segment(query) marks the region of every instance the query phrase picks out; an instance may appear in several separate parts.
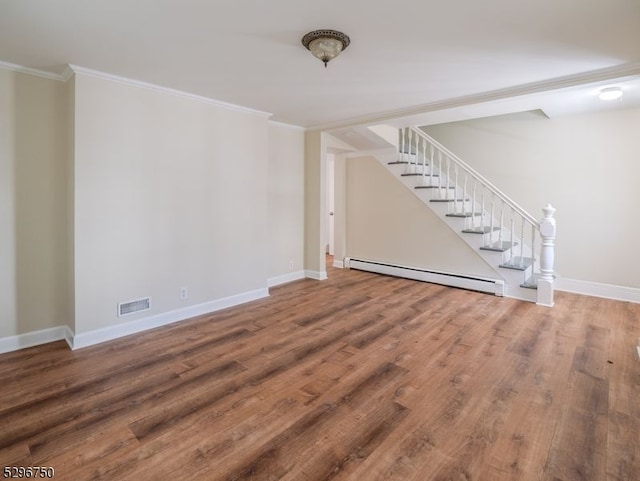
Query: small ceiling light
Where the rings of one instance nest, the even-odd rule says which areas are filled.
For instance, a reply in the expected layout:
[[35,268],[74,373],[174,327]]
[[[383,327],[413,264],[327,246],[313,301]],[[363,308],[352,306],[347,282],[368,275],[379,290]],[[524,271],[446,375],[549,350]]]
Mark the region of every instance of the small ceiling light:
[[599,94],[599,99],[604,100],[613,100],[620,99],[623,94],[623,90],[619,87],[609,87],[601,90]]
[[345,49],[350,45],[350,39],[346,34],[334,30],[324,29],[310,32],[303,36],[302,41],[303,46],[309,50],[314,56],[322,61],[326,67],[329,61],[336,57]]

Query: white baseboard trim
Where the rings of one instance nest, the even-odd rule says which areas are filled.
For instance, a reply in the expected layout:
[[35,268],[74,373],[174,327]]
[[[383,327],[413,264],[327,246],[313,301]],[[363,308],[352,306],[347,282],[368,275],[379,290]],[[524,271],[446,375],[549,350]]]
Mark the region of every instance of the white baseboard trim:
[[321,271],[305,270],[304,272],[306,278],[310,278],[316,280],[324,280],[328,279],[326,271]]
[[559,278],[554,281],[554,288],[557,290],[581,294],[591,296],[631,302],[636,303],[640,303],[640,289],[636,288],[599,283],[573,279]]
[[333,265],[333,267],[343,269],[345,268],[344,261],[342,260],[338,260],[334,258]]
[[71,330],[66,326],[57,326],[57,327],[40,330],[18,335],[0,338],[0,354],[15,351],[26,348],[70,338],[72,334]]
[[158,327],[170,324],[187,319],[259,299],[269,296],[268,288],[263,288],[235,295],[164,313],[113,326],[77,334],[73,336],[70,345],[73,350],[79,349]]
[[[190,318],[266,297],[269,295],[267,287],[181,309],[118,325],[75,335],[67,326],[60,326],[8,337],[0,338],[0,354],[61,340],[66,340],[72,349],[78,349],[139,332]],[[556,290],[635,303],[640,303],[640,289],[571,279],[557,278],[554,284]],[[306,278],[321,280],[327,279],[327,272],[305,270],[269,279],[268,283],[270,287],[283,283]],[[343,261],[338,261],[341,265],[336,267],[344,268]]]
[[293,272],[286,274],[274,277],[268,279],[267,282],[268,287],[274,287],[278,285],[286,283],[291,282],[305,278],[305,271],[301,271]]

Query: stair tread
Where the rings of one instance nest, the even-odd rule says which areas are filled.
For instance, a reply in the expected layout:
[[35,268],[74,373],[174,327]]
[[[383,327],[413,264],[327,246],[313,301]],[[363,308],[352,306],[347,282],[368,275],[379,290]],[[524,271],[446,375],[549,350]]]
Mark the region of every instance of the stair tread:
[[425,174],[418,172],[414,173],[402,173],[401,176],[404,177],[408,176],[412,176],[437,177],[440,175],[438,174],[433,174],[427,173]]
[[470,199],[466,198],[468,199],[457,198],[459,199],[430,199],[430,202],[458,202],[469,201]]
[[391,161],[386,164],[390,165],[407,164],[409,164],[409,162],[407,161]]
[[[429,185],[420,185],[413,188],[418,189],[447,189],[447,187],[446,186],[440,187],[436,185],[433,186]],[[455,189],[455,187],[451,186],[450,185],[449,189]]]
[[525,270],[532,265],[532,259],[527,257],[522,258],[518,256],[513,258],[511,262],[507,262],[499,265],[499,267],[504,268],[518,270]]
[[462,212],[460,213],[448,213],[444,216],[448,217],[469,218],[475,216],[482,216],[482,213],[478,212]]
[[519,244],[516,242],[501,241],[503,242],[498,241],[493,243],[489,245],[480,247],[480,250],[484,250],[498,252],[504,252],[508,250],[512,247]]
[[484,227],[480,227],[471,229],[463,229],[462,231],[463,233],[480,234],[486,234],[492,232],[499,231],[501,227],[495,227],[491,228],[490,226],[482,226]]

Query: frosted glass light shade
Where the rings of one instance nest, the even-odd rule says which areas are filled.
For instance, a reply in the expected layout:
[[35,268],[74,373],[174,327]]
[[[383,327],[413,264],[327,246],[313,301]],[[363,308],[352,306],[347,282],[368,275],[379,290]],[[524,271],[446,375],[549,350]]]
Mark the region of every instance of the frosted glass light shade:
[[605,88],[600,91],[599,98],[602,100],[612,100],[619,99],[623,94],[622,88],[617,87],[608,87],[610,88]]
[[338,56],[342,51],[348,47],[350,40],[348,36],[341,32],[326,29],[324,30],[318,30],[307,33],[302,39],[302,43],[315,57],[319,59],[327,66],[328,62]]

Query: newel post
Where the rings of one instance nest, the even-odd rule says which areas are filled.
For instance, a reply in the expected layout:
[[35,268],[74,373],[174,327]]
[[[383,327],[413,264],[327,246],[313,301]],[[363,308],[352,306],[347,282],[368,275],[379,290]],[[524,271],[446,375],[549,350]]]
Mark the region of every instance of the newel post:
[[540,222],[539,228],[542,241],[541,243],[540,264],[540,274],[537,284],[537,304],[550,307],[554,306],[554,255],[556,232],[556,221],[554,217],[555,209],[549,204],[541,210],[543,210],[544,216]]

